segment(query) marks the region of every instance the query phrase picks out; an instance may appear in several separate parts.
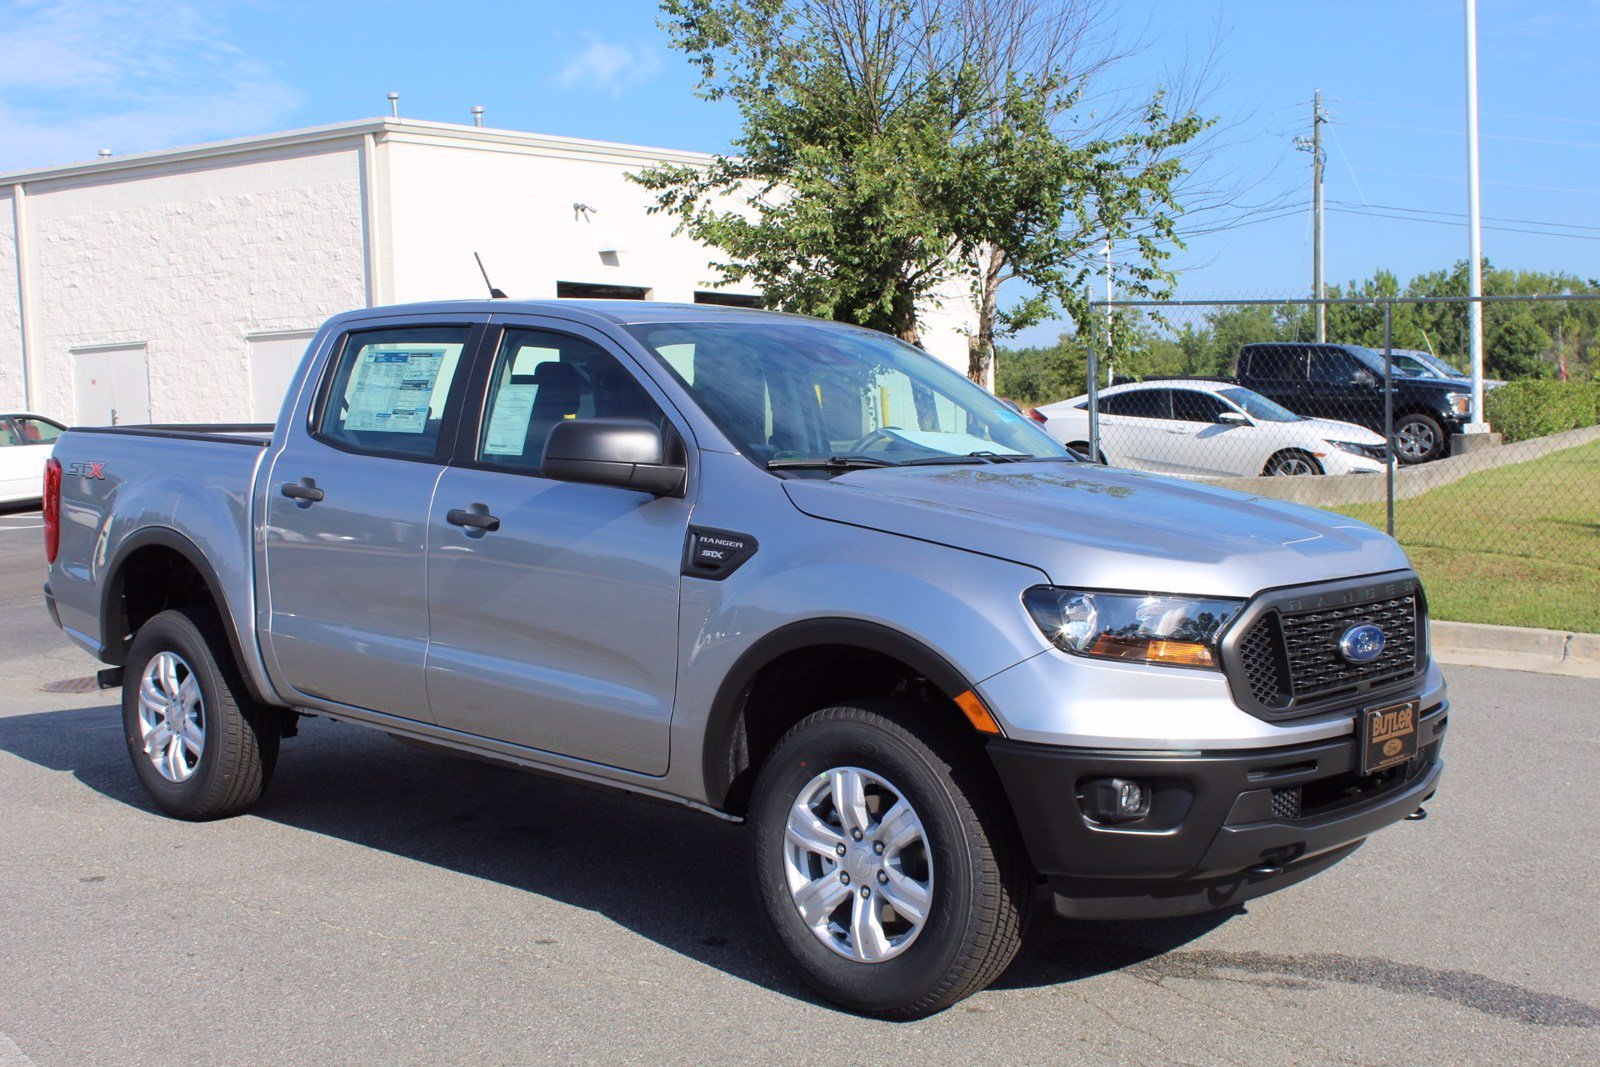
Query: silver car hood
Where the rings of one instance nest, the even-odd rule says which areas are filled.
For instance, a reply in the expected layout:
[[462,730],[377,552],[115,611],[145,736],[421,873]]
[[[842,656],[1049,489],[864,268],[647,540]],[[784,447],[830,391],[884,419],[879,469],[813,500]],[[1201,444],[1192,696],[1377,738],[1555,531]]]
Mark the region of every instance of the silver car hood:
[[1082,464],[1051,462],[980,466],[888,468],[851,472],[826,481],[790,479],[783,484],[793,504],[805,514],[1002,558],[1034,567],[1062,585],[1245,597],[1266,588],[1379,573],[1410,567],[1395,541],[1360,521],[1312,508],[1146,473]]

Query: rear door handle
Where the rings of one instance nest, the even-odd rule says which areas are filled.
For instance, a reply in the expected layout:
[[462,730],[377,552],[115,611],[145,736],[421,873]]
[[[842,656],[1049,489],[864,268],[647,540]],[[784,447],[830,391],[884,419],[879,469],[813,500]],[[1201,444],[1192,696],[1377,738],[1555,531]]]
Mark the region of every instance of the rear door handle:
[[448,523],[461,527],[486,533],[498,530],[500,525],[498,517],[488,513],[486,505],[474,504],[468,509],[450,509],[446,517]]
[[282,495],[296,501],[298,506],[303,508],[324,499],[324,491],[316,487],[314,480],[310,478],[303,478],[296,482],[284,483],[281,487]]

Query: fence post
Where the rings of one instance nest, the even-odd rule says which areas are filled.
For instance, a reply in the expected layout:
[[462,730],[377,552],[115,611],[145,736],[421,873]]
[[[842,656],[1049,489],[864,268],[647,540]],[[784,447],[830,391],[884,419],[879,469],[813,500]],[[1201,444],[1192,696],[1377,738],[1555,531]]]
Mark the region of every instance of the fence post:
[[1392,538],[1395,533],[1395,489],[1396,457],[1394,443],[1393,414],[1392,299],[1384,302],[1384,434],[1386,445],[1386,531]]
[[[1092,330],[1083,328],[1082,332],[1086,339],[1086,358],[1087,362],[1089,430],[1090,462],[1098,462],[1100,455],[1100,418],[1098,408],[1099,387],[1098,382],[1097,349]],[[1092,290],[1086,287],[1084,320],[1086,326],[1092,313]]]

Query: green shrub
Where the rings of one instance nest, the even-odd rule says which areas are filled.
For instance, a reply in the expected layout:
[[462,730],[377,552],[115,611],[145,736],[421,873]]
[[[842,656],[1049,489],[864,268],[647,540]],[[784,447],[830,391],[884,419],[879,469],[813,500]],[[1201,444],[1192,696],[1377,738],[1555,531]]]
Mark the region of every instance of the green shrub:
[[1522,380],[1511,382],[1488,391],[1485,397],[1486,415],[1493,429],[1502,434],[1507,443],[1539,437],[1572,429],[1600,424],[1600,381],[1577,381]]

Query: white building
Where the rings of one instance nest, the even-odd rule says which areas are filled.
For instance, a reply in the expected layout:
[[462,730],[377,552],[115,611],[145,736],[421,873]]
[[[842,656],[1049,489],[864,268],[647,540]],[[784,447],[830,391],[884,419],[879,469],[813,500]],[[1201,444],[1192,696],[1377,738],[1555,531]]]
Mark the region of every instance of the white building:
[[[647,214],[652,194],[624,177],[652,163],[703,163],[705,155],[449,124],[376,119],[0,176],[0,409],[24,407],[74,423],[271,421],[304,343],[327,315],[359,306],[487,295],[473,252],[480,254],[495,285],[514,297],[623,296],[665,301],[725,300],[743,295],[716,287],[710,250],[673,230],[673,218]],[[964,372],[967,346],[957,314],[931,313],[925,343],[930,351]]]

